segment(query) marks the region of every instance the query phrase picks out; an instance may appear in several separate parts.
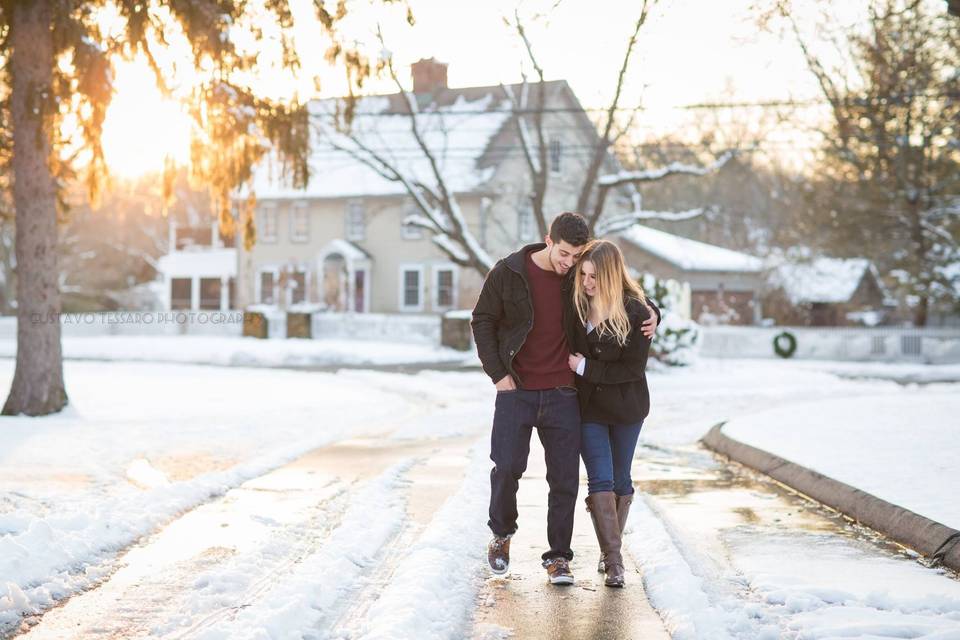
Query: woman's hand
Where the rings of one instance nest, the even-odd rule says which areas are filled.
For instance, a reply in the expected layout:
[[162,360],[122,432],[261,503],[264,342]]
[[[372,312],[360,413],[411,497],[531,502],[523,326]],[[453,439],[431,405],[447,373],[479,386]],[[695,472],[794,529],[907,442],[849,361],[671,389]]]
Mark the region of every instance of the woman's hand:
[[646,304],[649,314],[649,318],[641,324],[641,333],[648,338],[652,338],[656,330],[658,321],[658,317],[650,306]]
[[578,353],[569,355],[568,360],[568,364],[572,372],[576,372],[578,368],[580,363],[584,358],[581,354]]

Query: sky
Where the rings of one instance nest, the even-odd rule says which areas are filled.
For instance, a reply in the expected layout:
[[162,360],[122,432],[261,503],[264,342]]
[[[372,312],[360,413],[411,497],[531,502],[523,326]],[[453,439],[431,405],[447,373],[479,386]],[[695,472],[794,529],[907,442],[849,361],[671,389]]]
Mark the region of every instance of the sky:
[[[517,82],[531,69],[518,36],[503,23],[518,6],[547,80],[566,79],[586,108],[602,108],[610,101],[629,36],[638,15],[638,1],[608,0],[602,3],[579,0],[548,1],[486,0],[409,0],[417,25],[407,26],[403,7],[386,7],[371,0],[355,0],[344,29],[375,57],[382,50],[374,35],[378,24],[402,80],[409,83],[409,64],[419,59],[433,57],[448,64],[448,83],[453,87]],[[794,41],[759,31],[749,7],[756,0],[662,0],[641,31],[624,88],[622,106],[645,108],[637,126],[643,136],[652,137],[672,131],[705,112],[684,110],[679,106],[709,102],[743,102],[816,97],[818,91]],[[143,60],[119,64],[115,73],[117,92],[108,114],[103,138],[108,162],[115,173],[130,176],[161,168],[165,154],[185,163],[189,153],[189,121],[179,106],[159,95]],[[266,93],[278,97],[297,91],[301,98],[343,95],[345,88],[342,72],[328,68],[323,61],[326,40],[313,20],[311,0],[291,0],[299,26],[294,34],[304,67],[297,81],[280,72],[265,73],[257,81]],[[368,84],[371,93],[394,92],[391,82],[385,80]],[[182,88],[188,86],[191,78],[180,64]],[[320,78],[320,94],[315,91],[314,76]],[[272,49],[269,43],[263,47],[267,59]]]

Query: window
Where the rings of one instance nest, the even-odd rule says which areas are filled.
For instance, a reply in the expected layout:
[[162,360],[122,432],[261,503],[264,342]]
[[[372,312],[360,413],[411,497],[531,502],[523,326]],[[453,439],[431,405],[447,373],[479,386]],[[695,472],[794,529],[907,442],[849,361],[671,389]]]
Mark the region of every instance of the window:
[[171,281],[171,310],[190,310],[192,305],[192,278],[173,278]]
[[452,267],[437,268],[434,272],[435,276],[434,291],[435,295],[434,300],[434,310],[445,310],[454,308],[456,305],[456,283],[455,272]]
[[232,310],[236,310],[236,280],[233,276],[228,279],[228,309]]
[[260,304],[275,304],[274,275],[272,271],[265,271],[260,273]]
[[401,237],[406,240],[417,240],[423,238],[423,231],[422,227],[404,224],[404,219],[412,215],[417,215],[421,213],[420,209],[412,202],[401,212]]
[[365,229],[366,223],[364,206],[362,201],[351,201],[347,203],[346,218],[346,236],[348,241],[362,241],[365,237]]
[[419,311],[423,309],[423,267],[419,266],[408,266],[401,267],[400,290],[400,308],[404,311]]
[[534,217],[531,205],[525,202],[518,211],[517,230],[517,236],[520,241],[529,241],[535,239],[535,228]]
[[366,271],[363,269],[359,269],[355,271],[354,278],[354,305],[353,310],[359,312],[366,312]]
[[263,206],[260,211],[259,216],[259,234],[263,242],[276,242],[278,229],[276,206],[271,203]]
[[306,298],[306,273],[303,271],[294,271],[290,276],[290,280],[289,284],[291,292],[290,297],[291,304],[296,304],[304,302]]
[[213,228],[209,226],[198,227],[176,226],[174,231],[175,237],[175,250],[181,250],[194,246],[212,246]]
[[307,242],[309,238],[309,218],[307,204],[304,202],[296,202],[291,209],[290,222],[290,234],[292,242]]
[[221,306],[221,282],[220,278],[200,278],[200,310],[220,310]]
[[554,138],[549,139],[549,162],[550,172],[554,174],[559,174],[561,170],[562,143],[560,139]]

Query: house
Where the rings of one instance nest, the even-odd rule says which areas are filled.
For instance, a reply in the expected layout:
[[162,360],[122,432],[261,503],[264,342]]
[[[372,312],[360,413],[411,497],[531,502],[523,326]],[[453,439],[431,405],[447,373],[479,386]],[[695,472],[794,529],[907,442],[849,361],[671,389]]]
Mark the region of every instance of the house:
[[[402,184],[390,180],[319,136],[313,141],[310,160],[311,176],[305,190],[283,185],[270,165],[263,165],[255,174],[257,241],[251,251],[241,251],[238,261],[238,299],[245,308],[249,303],[282,306],[300,304],[335,311],[390,313],[435,313],[473,307],[483,281],[479,272],[455,264],[426,231],[404,224],[404,219],[418,211]],[[448,88],[446,81],[446,66],[430,58],[413,64],[414,96],[421,108],[416,120],[476,240],[491,256],[500,257],[540,238],[530,203],[530,177],[520,145],[516,116],[503,86]],[[546,82],[544,125],[548,138],[550,179],[544,209],[558,213],[573,208],[590,155],[581,152],[595,144],[598,134],[567,83],[563,80]],[[351,130],[369,148],[385,156],[416,178],[434,185],[431,168],[412,133],[403,94],[364,97],[358,102]],[[320,127],[337,107],[336,101],[322,100],[310,103],[311,116]],[[520,93],[521,84],[508,88]]]
[[639,272],[652,274],[658,279],[672,279],[690,284],[691,318],[703,324],[731,324],[748,325],[760,323],[761,315],[760,297],[764,282],[762,261],[754,256],[693,240],[641,225],[634,226],[610,238],[619,245],[628,264]]
[[165,286],[164,305],[165,310],[198,310],[221,311],[236,308],[235,288],[237,264],[237,252],[233,247],[232,239],[221,237],[217,222],[196,226],[180,225],[172,219],[169,226],[169,252],[158,259],[158,271]]
[[928,327],[960,327],[960,260],[946,264],[937,270],[943,281],[942,285],[946,294],[945,300],[935,305],[930,309],[928,317]]
[[850,326],[859,325],[874,326],[883,323],[887,315],[896,305],[889,297],[872,262],[863,258],[846,259],[825,257],[817,257],[803,262],[788,262],[777,265],[770,270],[768,278],[769,290],[765,297],[767,313],[779,324],[802,326]]

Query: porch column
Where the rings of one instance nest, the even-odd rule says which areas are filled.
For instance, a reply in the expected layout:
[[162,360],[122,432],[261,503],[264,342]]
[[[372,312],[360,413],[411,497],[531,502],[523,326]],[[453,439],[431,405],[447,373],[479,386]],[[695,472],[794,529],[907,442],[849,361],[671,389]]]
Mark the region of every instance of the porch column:
[[220,278],[221,285],[220,294],[220,310],[225,311],[229,310],[229,276],[225,276]]
[[193,276],[191,279],[191,310],[194,311],[198,310],[200,306],[200,276]]
[[346,303],[346,311],[352,312],[356,312],[355,279],[356,275],[355,267],[352,261],[345,258],[346,262],[347,280],[345,289],[347,298]]

